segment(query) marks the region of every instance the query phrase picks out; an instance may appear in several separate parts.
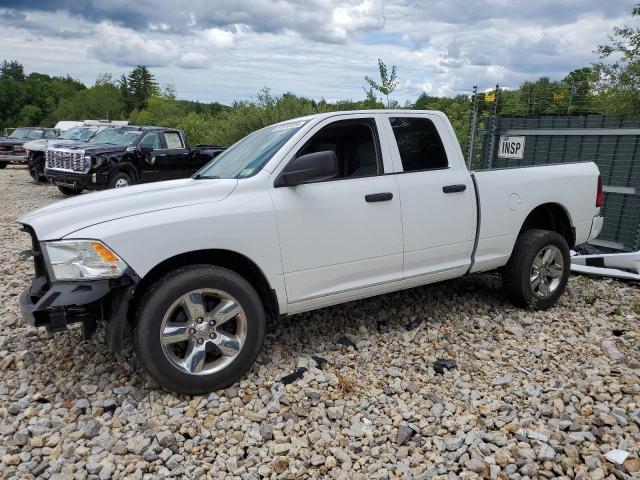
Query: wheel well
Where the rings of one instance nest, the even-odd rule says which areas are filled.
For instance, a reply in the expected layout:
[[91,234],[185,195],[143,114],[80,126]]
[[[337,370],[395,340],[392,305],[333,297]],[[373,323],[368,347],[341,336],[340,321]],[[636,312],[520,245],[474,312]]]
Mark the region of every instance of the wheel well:
[[127,165],[123,165],[125,166],[119,166],[115,172],[114,173],[121,171],[127,174],[131,177],[134,182],[138,182],[138,177],[136,169],[134,167]]
[[140,301],[146,291],[156,280],[174,269],[190,265],[208,264],[226,268],[237,273],[247,280],[256,290],[262,301],[268,318],[275,319],[279,316],[279,309],[276,294],[271,288],[265,275],[255,263],[245,256],[233,251],[216,249],[189,252],[178,255],[165,260],[151,270],[139,283],[129,308],[128,317],[129,321],[133,321]]
[[561,205],[554,203],[548,203],[539,206],[530,212],[524,222],[519,234],[531,229],[543,229],[557,232],[564,237],[570,248],[574,246],[575,242],[575,231],[571,223],[569,216],[566,211]]

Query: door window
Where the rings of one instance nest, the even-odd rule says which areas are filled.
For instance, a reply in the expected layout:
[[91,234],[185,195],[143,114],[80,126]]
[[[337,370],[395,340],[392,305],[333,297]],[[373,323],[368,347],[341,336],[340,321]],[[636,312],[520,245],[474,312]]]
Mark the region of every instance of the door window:
[[165,132],[164,134],[166,145],[168,149],[183,149],[184,147],[180,134],[177,132]]
[[326,126],[319,131],[297,152],[296,157],[311,153],[326,151],[332,151],[336,154],[338,161],[338,175],[334,179],[363,177],[377,175],[381,172],[378,143],[375,131],[375,122],[371,119],[339,121]]
[[161,148],[160,143],[160,137],[158,133],[149,133],[142,139],[139,146],[142,148],[148,148],[154,150]]
[[444,147],[436,127],[430,119],[418,117],[391,117],[389,119],[397,144],[404,172],[438,169],[448,168],[448,161]]

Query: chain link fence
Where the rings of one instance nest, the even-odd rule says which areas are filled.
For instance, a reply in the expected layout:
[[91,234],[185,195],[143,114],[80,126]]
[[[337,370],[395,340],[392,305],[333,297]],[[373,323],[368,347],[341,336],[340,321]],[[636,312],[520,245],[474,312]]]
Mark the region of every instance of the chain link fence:
[[[566,96],[555,95],[565,101],[564,110],[569,109],[570,114],[562,113],[562,109],[549,113],[529,115],[516,115],[508,113],[515,108],[500,104],[502,92],[497,88],[486,93],[474,93],[472,122],[466,159],[473,170],[497,169],[585,161],[594,161],[601,171],[604,188],[604,203],[602,209],[605,221],[601,235],[590,243],[607,248],[630,251],[640,250],[640,117],[615,117],[584,112],[591,107],[583,103],[576,106],[581,111],[573,111]],[[553,102],[553,91],[546,98]],[[529,108],[537,102],[530,101]]]

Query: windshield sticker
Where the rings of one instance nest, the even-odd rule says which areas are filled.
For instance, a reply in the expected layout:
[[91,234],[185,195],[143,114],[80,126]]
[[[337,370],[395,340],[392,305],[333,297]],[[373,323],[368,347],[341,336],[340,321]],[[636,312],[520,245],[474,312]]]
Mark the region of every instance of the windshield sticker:
[[246,177],[251,176],[255,169],[253,168],[246,168],[242,170],[239,175],[241,177]]
[[305,121],[296,121],[298,122],[293,122],[276,126],[272,131],[273,132],[281,131],[285,130],[298,128],[305,124],[307,122]]

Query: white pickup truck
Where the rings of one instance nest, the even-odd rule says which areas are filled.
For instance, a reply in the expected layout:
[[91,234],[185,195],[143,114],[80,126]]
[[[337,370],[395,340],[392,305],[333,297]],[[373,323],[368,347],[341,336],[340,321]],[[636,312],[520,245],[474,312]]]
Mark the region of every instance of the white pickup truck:
[[469,173],[450,122],[442,112],[387,110],[326,113],[271,125],[243,138],[190,178],[92,193],[55,203],[23,216],[18,220],[32,237],[36,277],[20,299],[24,322],[56,332],[80,321],[88,338],[102,325],[111,349],[121,349],[125,328],[132,326],[134,348],[149,374],[163,387],[179,392],[201,393],[228,386],[245,374],[259,355],[267,319],[480,272],[501,270],[507,295],[517,304],[535,309],[551,307],[565,290],[570,268],[569,248],[597,237],[603,225],[599,212],[602,199],[599,171],[594,163],[574,163]]

